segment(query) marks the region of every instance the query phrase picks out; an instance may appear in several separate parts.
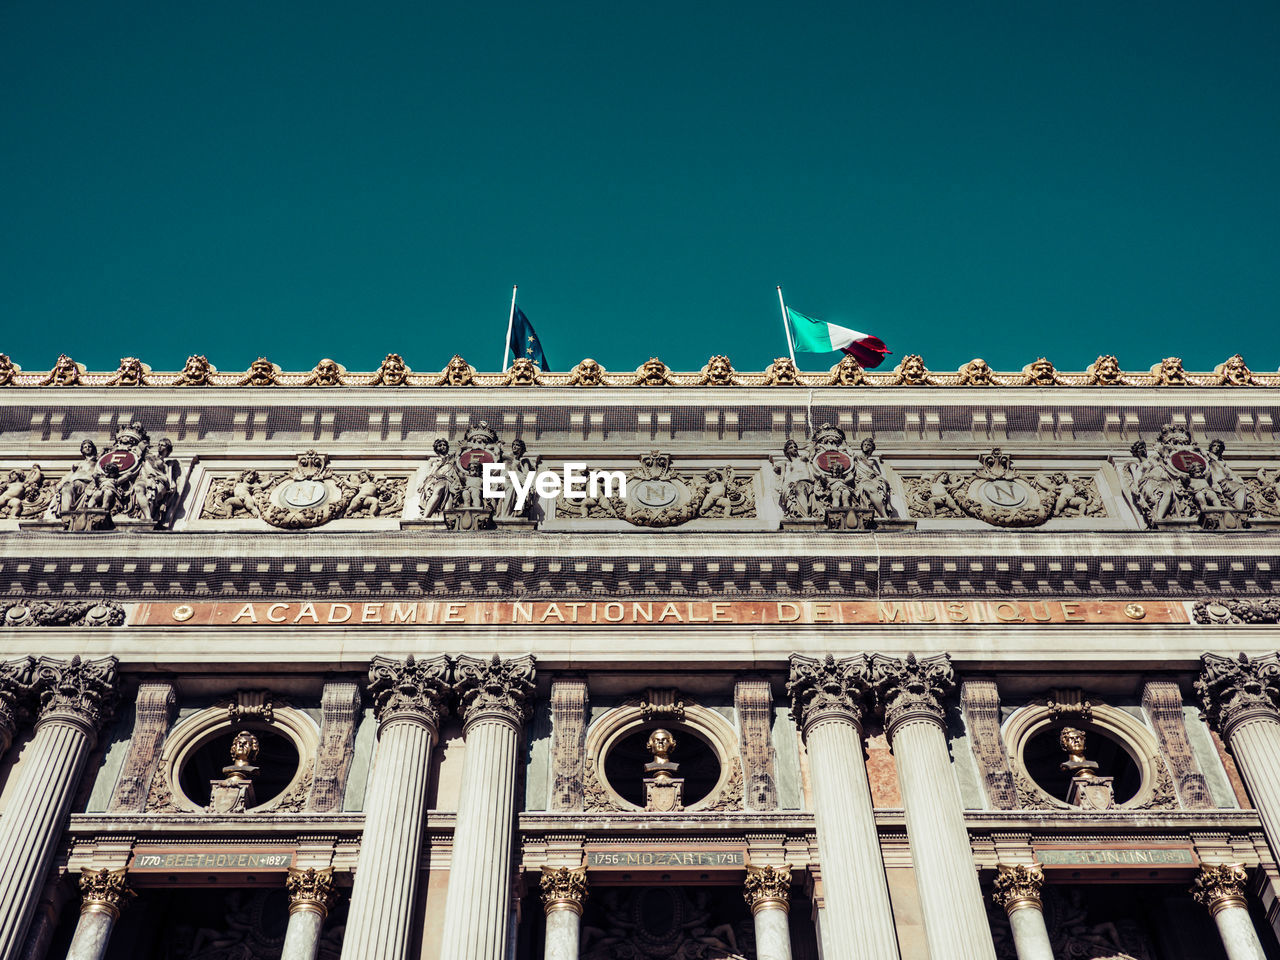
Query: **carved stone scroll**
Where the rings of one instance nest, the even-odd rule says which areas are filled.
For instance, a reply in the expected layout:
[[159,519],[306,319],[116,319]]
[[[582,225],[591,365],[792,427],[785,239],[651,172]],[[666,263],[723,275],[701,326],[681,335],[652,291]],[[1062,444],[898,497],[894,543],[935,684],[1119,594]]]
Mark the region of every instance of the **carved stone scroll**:
[[973,752],[985,787],[988,800],[994,809],[1016,809],[1018,805],[1017,791],[1008,760],[1008,753],[1000,733],[1000,710],[999,695],[996,682],[987,680],[969,680],[962,684],[960,701]]
[[317,812],[330,812],[340,809],[352,757],[361,702],[361,696],[357,684],[349,682],[330,682],[325,685],[321,701],[322,716],[319,751],[316,762],[315,775],[307,808]]
[[110,813],[145,812],[148,793],[158,765],[176,702],[176,689],[170,682],[144,682],[139,685],[135,705],[135,719],[129,746],[115,790],[108,807]]
[[1199,768],[1188,739],[1185,724],[1181,691],[1176,683],[1165,681],[1153,681],[1144,685],[1143,704],[1161,747],[1162,752],[1173,774],[1176,791],[1184,807],[1198,809],[1207,809],[1215,807],[1204,776]]
[[740,733],[740,751],[746,779],[746,804],[749,809],[764,811],[776,809],[778,804],[774,764],[774,752],[771,736],[773,704],[770,682],[762,679],[742,679],[735,684],[735,705]]
[[552,811],[583,811],[584,804],[586,720],[588,707],[588,693],[586,680],[579,678],[556,678],[551,685],[550,705],[552,717],[552,767],[553,785],[550,806]]

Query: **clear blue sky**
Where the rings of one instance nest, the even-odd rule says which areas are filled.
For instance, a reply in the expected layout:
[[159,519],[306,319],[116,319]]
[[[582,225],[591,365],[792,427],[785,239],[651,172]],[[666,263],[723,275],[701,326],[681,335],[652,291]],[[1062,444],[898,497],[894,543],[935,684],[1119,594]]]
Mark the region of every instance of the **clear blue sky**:
[[[1061,368],[1081,369],[1100,352],[1116,352],[1125,368],[1143,369],[1169,353],[1202,370],[1240,349],[1259,371],[1280,366],[1280,4],[1178,2],[725,4],[326,2],[205,3],[3,0],[0,24],[0,348],[28,369],[49,368],[60,350],[103,370],[127,353],[172,370],[194,351],[233,371],[262,353],[289,369],[308,369],[323,355],[364,370],[395,349],[417,370],[439,369],[455,350],[485,370],[496,367],[513,283],[557,370],[589,354],[613,369],[633,368],[653,353],[684,370],[726,351],[740,369],[761,369],[784,350],[774,284],[798,310],[882,336],[896,353],[921,352],[932,369],[952,369],[977,354],[1008,370],[1046,353]],[[800,357],[805,368],[829,365],[833,357]]]

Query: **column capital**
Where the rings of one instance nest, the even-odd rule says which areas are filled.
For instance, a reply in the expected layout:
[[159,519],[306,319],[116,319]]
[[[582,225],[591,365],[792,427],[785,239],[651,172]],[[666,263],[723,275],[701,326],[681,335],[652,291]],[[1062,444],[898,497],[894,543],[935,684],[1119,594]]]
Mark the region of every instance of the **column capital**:
[[436,731],[442,718],[446,715],[449,690],[449,662],[444,655],[425,660],[417,660],[411,653],[403,660],[378,655],[370,661],[368,689],[380,727],[395,719],[406,719],[422,723]]
[[539,886],[545,912],[549,914],[558,910],[569,910],[581,916],[583,909],[583,905],[589,894],[585,865],[576,868],[543,866]]
[[490,660],[463,655],[455,658],[454,687],[465,726],[483,717],[497,716],[520,728],[530,716],[534,691],[535,661],[532,655],[505,660],[495,654]]
[[69,722],[81,727],[93,739],[114,710],[118,694],[117,659],[111,656],[90,660],[84,660],[74,655],[69,661],[46,657],[37,661],[34,668],[33,682],[39,698],[39,716],[37,725],[54,720]]
[[289,868],[285,883],[288,894],[290,914],[306,911],[317,913],[322,918],[326,917],[336,898],[336,892],[333,882],[333,869],[330,867],[319,870],[312,868],[305,869]]
[[780,909],[785,912],[789,912],[789,894],[791,882],[792,867],[789,863],[778,868],[771,865],[758,865],[747,864],[747,876],[744,882],[744,898],[754,915],[764,909]]
[[1260,715],[1280,719],[1280,654],[1274,653],[1251,659],[1242,652],[1237,659],[1205,652],[1201,657],[1202,667],[1200,676],[1195,683],[1195,689],[1201,700],[1207,719],[1228,740],[1232,728],[1244,718]]
[[106,869],[92,870],[85,867],[79,880],[79,886],[82,897],[81,913],[105,913],[111,916],[113,920],[119,918],[121,911],[137,894],[129,887],[125,869],[110,870]]
[[791,698],[793,716],[803,732],[821,717],[834,715],[843,717],[860,726],[872,692],[866,655],[838,660],[829,654],[820,659],[793,654],[790,658],[790,675],[786,689]]
[[876,693],[878,706],[884,711],[886,733],[892,739],[895,728],[909,718],[926,717],[941,725],[944,721],[945,699],[955,687],[955,679],[949,655],[943,653],[919,659],[910,652],[905,658],[895,658],[877,654],[870,657],[871,680]]
[[23,709],[23,702],[31,691],[31,676],[33,659],[29,657],[12,660],[0,661],[0,754],[6,751],[13,741]]
[[1194,881],[1190,891],[1196,901],[1207,908],[1212,916],[1216,916],[1221,911],[1234,908],[1247,909],[1247,900],[1245,892],[1247,873],[1242,864],[1202,865]]
[[1024,907],[1033,907],[1040,909],[1042,905],[1042,889],[1045,879],[1040,863],[1029,864],[999,865],[997,875],[993,883],[993,902],[1009,913]]

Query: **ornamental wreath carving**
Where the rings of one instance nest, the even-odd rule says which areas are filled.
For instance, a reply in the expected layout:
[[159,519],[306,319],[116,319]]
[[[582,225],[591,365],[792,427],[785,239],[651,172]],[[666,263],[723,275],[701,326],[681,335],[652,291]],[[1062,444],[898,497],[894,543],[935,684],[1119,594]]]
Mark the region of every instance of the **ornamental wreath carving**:
[[819,521],[832,529],[875,529],[877,521],[896,518],[896,511],[891,502],[891,489],[883,462],[875,454],[876,446],[873,438],[867,436],[855,450],[840,429],[825,422],[811,438],[803,441],[788,439],[784,445],[782,458],[771,458],[774,471],[780,479],[779,504],[785,519],[795,521]]
[[257,518],[282,529],[302,529],[320,526],[333,520],[384,517],[393,518],[402,515],[409,478],[378,474],[366,469],[340,474],[330,466],[328,455],[309,450],[298,456],[296,465],[289,473],[269,474],[250,468],[233,477],[216,478],[211,482],[200,519]]
[[[159,527],[166,522],[176,496],[180,469],[177,461],[171,458],[172,442],[162,438],[153,450],[150,436],[138,421],[117,430],[106,452],[101,454],[93,440],[87,438],[80,444],[81,459],[69,472],[58,479],[52,490],[45,515],[48,520],[60,520],[68,530],[113,530],[116,518],[147,522]],[[37,467],[28,472],[33,482]]]
[[1237,529],[1249,526],[1248,519],[1260,505],[1268,515],[1280,517],[1280,492],[1275,485],[1280,473],[1263,469],[1250,482],[1243,481],[1225,461],[1225,443],[1219,439],[1210,441],[1207,453],[1191,437],[1186,429],[1173,423],[1162,428],[1153,450],[1144,440],[1137,440],[1131,447],[1133,460],[1122,466],[1121,473],[1129,499],[1152,529],[1162,525],[1197,524],[1205,529]]
[[[529,476],[537,470],[542,458],[528,456],[525,442],[520,438],[512,439],[508,454],[498,435],[486,421],[481,420],[465,432],[460,451],[453,453],[448,440],[439,437],[433,444],[433,455],[427,459],[425,477],[419,486],[420,518],[426,521],[442,521],[448,529],[459,532],[492,528],[497,524],[526,522],[532,516],[537,497],[530,485]],[[484,497],[483,469],[488,462],[501,465],[505,494],[498,500]],[[526,501],[518,507],[514,486],[529,490]]]
[[929,475],[904,480],[909,513],[912,518],[936,517],[973,518],[996,526],[1011,527],[1039,526],[1054,518],[1101,517],[1107,513],[1095,480],[1091,477],[1059,471],[1024,476],[1013,464],[1013,457],[998,448],[978,456],[979,468],[971,474],[962,475],[957,471],[939,471]]
[[557,504],[557,516],[572,516],[575,511],[580,519],[620,519],[637,526],[654,527],[676,526],[697,519],[731,519],[756,517],[755,496],[751,476],[738,476],[733,466],[713,467],[700,474],[679,472],[671,455],[654,450],[639,457],[639,464],[627,474],[627,496],[608,495],[607,491],[598,488],[598,495],[572,500],[561,498]]

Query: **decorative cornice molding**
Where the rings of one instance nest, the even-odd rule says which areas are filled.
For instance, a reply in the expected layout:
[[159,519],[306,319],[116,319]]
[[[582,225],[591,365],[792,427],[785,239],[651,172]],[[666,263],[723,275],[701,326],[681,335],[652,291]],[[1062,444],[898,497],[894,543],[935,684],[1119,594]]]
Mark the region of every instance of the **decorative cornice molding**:
[[394,719],[408,719],[427,724],[434,732],[438,730],[440,720],[447,715],[449,692],[449,662],[447,657],[439,656],[425,660],[418,660],[410,653],[403,661],[379,655],[370,661],[368,690],[380,727]]
[[771,865],[758,865],[747,864],[747,876],[744,882],[744,898],[753,915],[765,909],[780,909],[785,912],[789,912],[789,903],[792,868],[790,863],[777,868]]
[[949,655],[944,653],[919,659],[911,652],[904,659],[875,654],[869,660],[871,682],[876,693],[877,705],[884,715],[886,731],[890,738],[901,723],[910,718],[923,717],[944,724],[946,698],[955,687],[955,678]]
[[820,660],[795,654],[790,659],[790,675],[786,689],[792,701],[792,712],[796,722],[802,731],[807,731],[813,723],[825,716],[839,715],[860,726],[873,692],[870,680],[868,659],[865,655],[837,661],[830,653]]
[[1025,907],[1041,908],[1042,900],[1041,894],[1045,879],[1040,864],[1031,864],[999,865],[997,875],[993,882],[993,902],[1010,914],[1016,910]]
[[1237,864],[1202,865],[1190,890],[1196,901],[1207,908],[1212,916],[1216,916],[1221,911],[1229,909],[1247,909],[1248,905],[1245,890],[1247,879],[1247,872],[1243,865]]
[[118,694],[117,659],[112,656],[84,661],[77,655],[67,661],[45,657],[36,662],[33,674],[33,684],[39,698],[39,714],[38,725],[49,721],[64,721],[80,725],[90,737],[94,737],[114,711]]
[[549,914],[558,910],[568,910],[580,915],[589,893],[585,865],[577,868],[543,866],[539,886],[545,912]]
[[324,918],[336,899],[337,894],[333,882],[333,871],[332,867],[319,870],[312,868],[302,870],[290,867],[285,882],[288,893],[290,914],[305,911],[315,912]]
[[113,920],[118,918],[122,910],[137,895],[128,885],[126,871],[122,869],[114,870],[102,869],[95,871],[85,867],[79,880],[79,886],[82,897],[81,913],[101,912],[110,915]]
[[1271,624],[1280,623],[1280,598],[1267,597],[1263,598],[1233,599],[1229,598],[1196,600],[1192,613],[1195,622],[1205,624]]
[[497,715],[518,726],[522,726],[530,714],[534,692],[535,660],[532,655],[504,660],[495,654],[490,660],[463,655],[454,660],[454,687],[458,702],[458,710],[466,726],[483,716]]
[[1232,729],[1242,720],[1250,716],[1265,715],[1280,720],[1280,654],[1274,653],[1252,658],[1242,652],[1237,659],[1205,652],[1201,657],[1202,671],[1194,685],[1207,719],[1228,740]]

